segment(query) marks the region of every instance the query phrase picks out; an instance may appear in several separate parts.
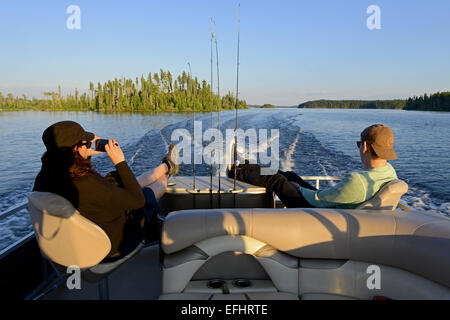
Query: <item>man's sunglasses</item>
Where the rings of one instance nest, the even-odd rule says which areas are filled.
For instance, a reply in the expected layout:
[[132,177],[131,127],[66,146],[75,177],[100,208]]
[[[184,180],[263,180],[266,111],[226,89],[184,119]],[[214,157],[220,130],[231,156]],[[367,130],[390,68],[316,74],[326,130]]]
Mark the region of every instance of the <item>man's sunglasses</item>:
[[362,141],[357,141],[356,143],[358,148],[360,148],[360,147],[362,143]]

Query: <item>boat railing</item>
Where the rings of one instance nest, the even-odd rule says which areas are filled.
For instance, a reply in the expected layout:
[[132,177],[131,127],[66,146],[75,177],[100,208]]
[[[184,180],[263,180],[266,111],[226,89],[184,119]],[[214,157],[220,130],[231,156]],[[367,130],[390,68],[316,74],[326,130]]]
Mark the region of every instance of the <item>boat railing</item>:
[[[0,248],[0,259],[1,259],[5,256],[6,256],[24,243],[30,240],[34,237],[34,231],[32,231],[27,234],[18,240],[4,248]],[[0,213],[0,220],[4,219],[10,216],[27,208],[27,206],[28,202],[26,201],[19,204],[17,204],[13,206],[5,211]]]
[[22,210],[26,208],[28,202],[26,201],[19,204],[17,204],[11,207],[5,211],[0,213],[0,220],[5,218]]
[[342,179],[343,178],[332,176],[302,176],[300,177],[304,180],[310,181],[308,180],[314,180],[315,182],[315,187],[316,189],[320,189],[320,181],[338,181]]

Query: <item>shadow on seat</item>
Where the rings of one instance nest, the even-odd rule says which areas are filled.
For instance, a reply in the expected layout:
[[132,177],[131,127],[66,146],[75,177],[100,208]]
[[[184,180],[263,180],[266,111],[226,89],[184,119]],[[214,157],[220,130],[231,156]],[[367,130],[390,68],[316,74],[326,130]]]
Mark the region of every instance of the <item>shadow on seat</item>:
[[360,205],[355,209],[392,210],[396,210],[397,206],[402,195],[408,191],[408,187],[407,183],[401,180],[397,179],[385,184],[373,197]]
[[67,267],[74,266],[80,268],[82,278],[89,282],[99,283],[99,299],[109,299],[108,280],[108,275],[121,265],[139,252],[143,246],[143,243],[126,256],[117,261],[101,263],[111,250],[111,242],[106,233],[96,224],[82,216],[72,205],[68,200],[56,194],[47,192],[33,192],[28,197],[28,207],[35,233],[41,252],[51,263],[58,275],[61,284],[65,279]]

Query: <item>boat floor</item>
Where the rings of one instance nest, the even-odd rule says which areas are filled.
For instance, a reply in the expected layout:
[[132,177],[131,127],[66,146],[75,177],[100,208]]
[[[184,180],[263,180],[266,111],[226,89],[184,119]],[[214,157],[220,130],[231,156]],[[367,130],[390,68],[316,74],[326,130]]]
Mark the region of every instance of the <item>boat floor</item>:
[[[162,271],[159,261],[159,249],[158,244],[143,248],[140,253],[120,266],[108,277],[109,281],[109,295],[111,300],[154,300],[158,299],[162,291]],[[90,283],[82,280],[80,289],[69,290],[64,284],[49,293],[41,299],[44,300],[96,300],[99,298],[98,293],[98,284],[94,283]]]

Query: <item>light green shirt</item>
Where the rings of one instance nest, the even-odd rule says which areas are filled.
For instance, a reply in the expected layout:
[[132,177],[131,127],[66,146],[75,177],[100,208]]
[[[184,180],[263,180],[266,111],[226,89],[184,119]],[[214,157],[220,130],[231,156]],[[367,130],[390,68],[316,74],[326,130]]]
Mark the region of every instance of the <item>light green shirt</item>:
[[336,208],[353,209],[362,203],[368,200],[374,196],[384,184],[398,178],[393,167],[388,163],[384,166],[370,169],[365,169],[354,171],[348,174],[338,183],[334,186],[329,188],[317,191],[301,187],[298,189],[304,197],[312,206],[320,208]]

